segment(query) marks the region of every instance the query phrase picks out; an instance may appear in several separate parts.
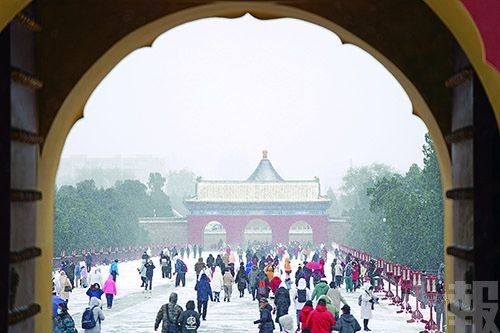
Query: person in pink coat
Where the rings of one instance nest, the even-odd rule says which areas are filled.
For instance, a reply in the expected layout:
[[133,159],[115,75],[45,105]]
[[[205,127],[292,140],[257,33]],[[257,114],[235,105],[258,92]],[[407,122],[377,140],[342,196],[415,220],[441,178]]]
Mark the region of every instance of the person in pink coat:
[[117,293],[116,284],[114,280],[112,275],[109,275],[108,279],[107,280],[104,284],[103,291],[105,293],[107,302],[107,308],[110,309],[112,308],[113,299],[116,295]]

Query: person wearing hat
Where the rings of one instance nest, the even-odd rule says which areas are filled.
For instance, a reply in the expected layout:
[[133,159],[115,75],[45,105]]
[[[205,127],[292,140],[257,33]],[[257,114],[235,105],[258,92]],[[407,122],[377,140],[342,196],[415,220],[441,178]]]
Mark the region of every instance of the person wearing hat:
[[340,309],[342,310],[342,314],[332,329],[336,331],[338,331],[342,333],[353,333],[361,330],[361,326],[355,318],[355,317],[351,315],[350,310],[350,306],[346,304],[344,304],[344,306]]
[[195,311],[195,303],[193,300],[189,300],[186,304],[186,310],[181,315],[179,319],[180,324],[182,333],[196,333],[198,328],[200,327],[200,314]]
[[259,333],[271,333],[273,332],[275,327],[274,322],[272,316],[272,308],[270,304],[268,302],[267,298],[263,297],[259,299],[260,319],[254,321],[254,324],[258,324],[259,329]]
[[57,314],[58,305],[61,303],[65,303],[65,300],[58,296],[57,293],[56,287],[54,282],[53,281],[52,294],[52,302],[53,312],[52,317],[56,317],[58,313]]
[[56,314],[53,321],[53,333],[75,333],[75,325],[74,321],[70,315],[69,315],[67,306],[64,301],[57,305]]

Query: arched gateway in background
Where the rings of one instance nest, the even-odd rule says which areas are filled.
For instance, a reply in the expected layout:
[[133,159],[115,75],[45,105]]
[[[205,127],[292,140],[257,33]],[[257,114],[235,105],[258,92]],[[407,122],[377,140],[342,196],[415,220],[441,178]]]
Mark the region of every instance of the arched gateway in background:
[[286,181],[276,171],[267,157],[267,151],[263,151],[262,159],[252,175],[245,181],[214,181],[198,179],[196,186],[196,193],[194,197],[183,201],[191,214],[187,217],[188,237],[188,243],[195,244],[202,243],[204,230],[207,224],[214,220],[222,224],[226,232],[226,243],[231,244],[243,244],[245,240],[245,229],[250,222],[257,220],[264,221],[270,226],[273,243],[288,243],[290,226],[300,221],[308,223],[312,230],[312,239],[315,244],[324,243],[327,239],[327,231],[328,217],[325,211],[331,206],[331,199],[321,195],[319,179]]

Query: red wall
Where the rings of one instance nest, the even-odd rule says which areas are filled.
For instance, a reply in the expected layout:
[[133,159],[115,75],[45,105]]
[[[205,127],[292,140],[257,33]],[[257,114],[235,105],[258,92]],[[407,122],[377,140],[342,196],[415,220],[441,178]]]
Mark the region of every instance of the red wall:
[[188,243],[193,244],[201,244],[203,241],[203,235],[205,227],[209,222],[216,221],[222,224],[226,231],[226,240],[228,244],[242,244],[244,237],[244,231],[246,226],[251,220],[258,219],[262,220],[268,223],[272,231],[272,239],[274,243],[288,243],[289,237],[289,232],[291,225],[298,221],[303,221],[309,223],[313,232],[313,242],[317,244],[326,243],[327,239],[327,217],[323,215],[244,215],[240,216],[226,215],[201,215],[197,216],[188,216]]

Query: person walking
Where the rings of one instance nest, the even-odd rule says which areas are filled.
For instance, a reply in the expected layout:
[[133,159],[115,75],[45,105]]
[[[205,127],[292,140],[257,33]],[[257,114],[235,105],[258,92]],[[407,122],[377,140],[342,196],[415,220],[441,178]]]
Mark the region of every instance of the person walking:
[[145,288],[144,292],[147,293],[148,291],[148,286],[149,288],[149,293],[151,293],[152,287],[153,274],[154,272],[155,266],[152,260],[150,258],[146,264],[145,263],[146,273],[146,279]]
[[196,273],[196,280],[198,280],[201,272],[206,268],[206,266],[204,262],[202,257],[200,257],[196,263],[195,262],[194,269]]
[[70,293],[73,289],[69,279],[67,277],[65,271],[61,271],[60,274],[59,281],[60,289],[59,293],[60,297],[64,299],[66,303],[66,305],[69,303]]
[[176,281],[175,284],[176,287],[180,285],[182,282],[182,286],[184,287],[186,282],[185,281],[185,276],[187,272],[187,267],[183,260],[179,258],[177,258],[175,266]]
[[95,322],[95,326],[91,328],[84,329],[84,333],[100,333],[101,331],[101,327],[102,323],[105,319],[105,317],[101,307],[102,307],[102,303],[101,300],[96,297],[91,297],[89,304],[89,309],[90,307]]
[[69,315],[67,306],[65,302],[61,302],[57,307],[56,311],[56,315],[53,320],[53,328],[52,333],[75,333],[75,324],[73,318]]
[[352,264],[351,262],[347,262],[346,266],[344,268],[344,274],[346,290],[348,292],[353,292],[353,284],[352,279],[353,269]]
[[240,298],[245,296],[244,295],[244,290],[245,290],[247,286],[248,278],[246,271],[246,269],[243,262],[241,262],[240,265],[238,272],[235,278],[235,281],[237,284],[238,289],[240,294]]
[[255,290],[256,288],[256,299],[260,301],[261,298],[267,298],[269,297],[270,287],[270,283],[265,273],[261,270],[258,274],[256,281]]
[[343,268],[341,264],[340,260],[338,260],[334,267],[334,271],[335,273],[334,278],[335,276],[335,282],[338,287],[340,287],[342,283],[343,272]]
[[232,286],[234,282],[234,278],[229,269],[226,269],[226,270],[223,277],[224,299],[224,301],[230,302],[230,300],[232,292]]
[[52,294],[52,317],[54,318],[57,314],[57,308],[60,303],[65,303],[66,301],[57,295],[57,289],[53,281]]
[[360,307],[361,315],[361,319],[363,319],[364,329],[364,331],[372,331],[368,327],[369,320],[372,318],[373,298],[372,289],[373,291],[373,286],[369,286],[367,285],[364,292],[362,293],[361,298],[361,309]]
[[[344,305],[348,305],[346,301],[341,294],[340,290],[334,281],[332,281],[329,286],[330,286],[329,291],[328,289],[327,295],[332,301],[333,306],[337,309],[340,309],[340,305],[341,301]],[[337,315],[335,319],[338,319]]]
[[310,332],[317,333],[330,333],[332,329],[336,323],[333,315],[328,311],[326,307],[326,303],[324,299],[320,299],[317,304],[316,309],[312,311],[309,315],[307,319],[307,326],[310,330]]
[[189,300],[186,304],[186,311],[183,312],[180,317],[179,320],[181,331],[181,333],[197,333],[197,330],[200,326],[200,313],[195,311],[195,304],[193,300]]
[[310,332],[310,330],[307,323],[310,313],[314,310],[312,301],[308,300],[304,305],[300,313],[299,318],[301,332]]
[[87,271],[89,274],[91,269],[92,263],[92,257],[90,253],[91,252],[87,252],[86,256],[85,257],[85,262]]
[[199,280],[196,284],[195,289],[197,291],[198,313],[202,316],[202,320],[206,320],[207,311],[208,303],[208,299],[213,300],[212,290],[206,274],[202,273]]
[[90,286],[96,283],[97,283],[101,286],[103,286],[104,282],[103,276],[102,276],[100,268],[95,268],[89,275],[88,281]]
[[89,297],[89,302],[94,297],[95,297],[100,300],[103,293],[104,293],[102,289],[101,291],[100,285],[97,283],[96,283],[92,285],[91,286],[87,291],[86,293]]
[[273,333],[275,327],[274,322],[272,316],[272,308],[270,304],[268,303],[267,298],[264,298],[264,297],[259,299],[259,303],[260,317],[258,320],[254,321],[254,324],[258,324],[259,332],[260,333]]
[[114,280],[112,275],[109,275],[109,276],[105,283],[104,282],[103,291],[105,293],[107,304],[107,309],[111,309],[112,307],[114,295],[115,297],[117,293],[116,284]]
[[257,277],[259,272],[258,269],[257,265],[252,265],[251,269],[248,275],[248,284],[249,292],[252,296],[252,299],[255,300],[256,298],[256,291]]
[[176,292],[172,292],[169,297],[169,303],[163,304],[157,314],[154,326],[154,330],[157,331],[161,322],[162,324],[162,333],[180,333],[180,319],[183,312],[182,307],[177,304],[178,296]]
[[75,282],[74,287],[77,288],[81,283],[80,284],[81,274],[81,268],[79,264],[78,263],[75,265],[74,272]]
[[82,288],[86,288],[89,286],[88,277],[88,271],[86,267],[86,264],[83,260],[80,264],[81,272],[81,281],[80,285]]
[[220,292],[222,291],[223,285],[223,278],[220,267],[216,265],[213,275],[212,274],[211,286],[214,296],[214,301],[219,302],[220,302]]
[[298,282],[297,288],[292,289],[290,294],[290,298],[295,301],[294,302],[296,313],[297,325],[297,329],[300,329],[300,321],[299,319],[301,311],[305,305],[307,301],[311,299],[311,292],[307,287],[306,282],[304,278],[300,278]]
[[110,273],[113,277],[113,279],[116,283],[116,279],[119,274],[118,271],[118,259],[116,259],[111,263],[110,268]]
[[75,264],[72,262],[74,261],[69,261],[69,262],[64,270],[66,272],[66,276],[67,276],[71,284],[72,288],[76,287],[75,286]]
[[161,259],[160,261],[162,272],[162,278],[171,278],[171,269],[172,269],[171,265],[171,261],[169,256],[168,255],[164,255]]
[[313,301],[317,299],[319,299],[320,296],[325,295],[326,295],[329,289],[329,286],[325,280],[321,280],[316,286],[313,291],[311,298]]
[[275,298],[274,302],[276,307],[276,321],[279,325],[280,326],[280,330],[284,330],[280,323],[279,319],[283,316],[288,314],[288,311],[291,303],[290,300],[290,296],[289,291],[286,287],[285,283],[283,281],[277,290],[276,290],[275,294]]
[[332,329],[341,333],[353,333],[361,330],[361,326],[355,318],[355,317],[351,315],[349,305],[345,304],[342,308],[342,314]]

